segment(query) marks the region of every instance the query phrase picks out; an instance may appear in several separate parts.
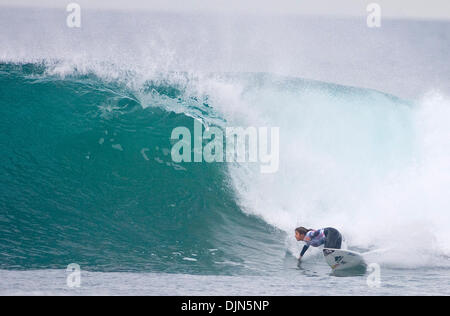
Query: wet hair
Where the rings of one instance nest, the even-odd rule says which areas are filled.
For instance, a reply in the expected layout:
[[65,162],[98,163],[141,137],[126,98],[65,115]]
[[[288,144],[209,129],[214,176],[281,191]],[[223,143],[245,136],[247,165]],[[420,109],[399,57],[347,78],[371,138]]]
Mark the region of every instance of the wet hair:
[[301,235],[306,235],[306,233],[309,233],[307,232],[312,231],[312,229],[308,229],[304,227],[298,227],[294,230],[297,232]]

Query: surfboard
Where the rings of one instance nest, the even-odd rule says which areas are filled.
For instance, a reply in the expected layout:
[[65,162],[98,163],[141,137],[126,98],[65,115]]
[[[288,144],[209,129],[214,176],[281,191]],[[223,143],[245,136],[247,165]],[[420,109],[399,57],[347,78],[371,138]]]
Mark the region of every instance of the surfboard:
[[326,248],[322,250],[327,264],[334,270],[344,270],[354,268],[365,267],[366,264],[361,254],[353,251],[347,250]]

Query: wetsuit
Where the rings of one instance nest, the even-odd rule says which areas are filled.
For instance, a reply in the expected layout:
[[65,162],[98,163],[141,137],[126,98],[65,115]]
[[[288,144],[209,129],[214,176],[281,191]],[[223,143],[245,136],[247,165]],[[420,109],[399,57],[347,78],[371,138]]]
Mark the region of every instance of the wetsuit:
[[302,258],[303,256],[310,246],[317,247],[324,245],[325,248],[340,249],[342,242],[342,237],[340,233],[336,229],[329,227],[331,228],[324,228],[316,230],[309,231],[305,236],[303,241],[307,244],[303,248],[300,255]]

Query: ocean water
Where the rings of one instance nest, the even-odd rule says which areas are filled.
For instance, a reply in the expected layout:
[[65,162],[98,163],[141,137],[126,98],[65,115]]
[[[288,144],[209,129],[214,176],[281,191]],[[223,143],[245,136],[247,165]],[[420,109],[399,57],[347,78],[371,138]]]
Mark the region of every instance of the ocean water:
[[[367,29],[363,21],[249,16],[219,16],[153,13],[86,12],[81,29],[69,29],[65,24],[65,10],[15,9],[0,7],[0,150],[0,294],[24,294],[273,295],[379,295],[450,294],[450,113],[449,84],[450,22],[386,21],[380,30]],[[278,173],[261,174],[256,163],[174,163],[171,158],[171,131],[182,125],[193,131],[194,121],[208,127],[267,126],[280,127],[280,163]],[[333,275],[318,249],[310,249],[300,268],[295,260],[302,246],[293,239],[293,229],[300,225],[311,227],[335,226],[344,234],[346,247],[366,254],[366,262],[380,267],[380,287],[367,285],[374,271]],[[82,267],[80,289],[66,286],[66,267],[73,262]]]

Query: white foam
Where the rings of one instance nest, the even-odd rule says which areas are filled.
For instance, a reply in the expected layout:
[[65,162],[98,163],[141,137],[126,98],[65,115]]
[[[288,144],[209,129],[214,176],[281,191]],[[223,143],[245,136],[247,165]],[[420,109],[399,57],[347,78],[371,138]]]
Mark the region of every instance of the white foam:
[[[244,95],[241,103],[249,102],[254,109],[259,106],[259,115],[275,126],[281,126],[281,160],[279,174],[263,176],[249,166],[229,167],[244,211],[260,216],[269,223],[292,235],[295,227],[301,225],[314,228],[332,226],[341,230],[350,246],[367,249],[390,248],[376,257],[377,262],[398,266],[449,266],[450,217],[448,212],[450,208],[450,100],[436,92],[427,95],[410,107],[399,101],[376,93],[348,95],[336,97],[324,91],[311,91],[306,94],[284,91],[271,90],[266,87],[250,97]],[[290,240],[287,245],[294,253],[298,250]],[[256,124],[250,116],[250,122]]]

